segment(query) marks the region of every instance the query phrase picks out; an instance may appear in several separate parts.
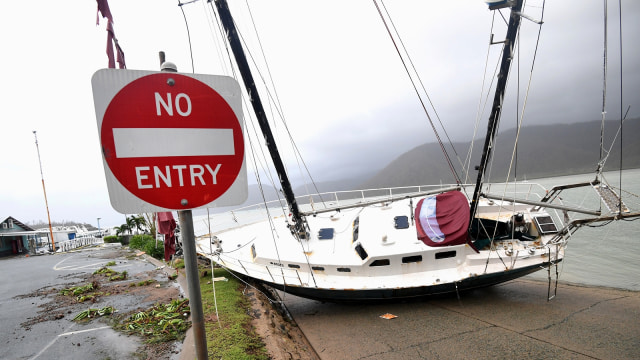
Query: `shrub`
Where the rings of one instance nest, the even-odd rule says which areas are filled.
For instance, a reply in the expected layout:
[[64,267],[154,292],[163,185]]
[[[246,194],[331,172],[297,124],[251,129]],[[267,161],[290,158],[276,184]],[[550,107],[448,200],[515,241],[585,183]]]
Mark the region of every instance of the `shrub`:
[[108,236],[105,236],[103,239],[104,243],[113,243],[120,242],[118,236],[112,235]]
[[159,241],[156,248],[156,240],[152,236],[148,235],[134,235],[131,239],[129,245],[130,248],[137,249],[143,251],[147,254],[155,258],[160,259],[164,259],[164,244]]

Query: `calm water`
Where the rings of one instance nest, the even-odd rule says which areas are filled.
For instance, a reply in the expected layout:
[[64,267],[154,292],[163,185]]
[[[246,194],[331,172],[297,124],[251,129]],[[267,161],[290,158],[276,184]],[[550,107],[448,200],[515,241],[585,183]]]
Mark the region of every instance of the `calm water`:
[[[559,281],[581,284],[612,287],[640,291],[640,219],[635,221],[617,221],[598,228],[584,227],[578,230],[569,241],[564,260],[559,266],[560,274]],[[228,213],[211,215],[211,233],[264,219],[265,213],[262,211],[238,211],[235,216]],[[640,194],[640,169],[623,171],[622,180],[622,187],[631,194],[623,194],[623,200],[632,211],[640,211],[640,198],[636,195]],[[591,209],[598,209],[599,200],[591,186],[578,189],[565,191],[561,196],[566,205],[578,205]],[[593,180],[594,174],[548,178],[532,180],[548,189],[554,186]],[[205,216],[194,216],[194,229],[197,236],[209,233],[209,225]],[[618,188],[620,176],[618,172],[605,173],[605,178],[612,187]],[[528,277],[547,280],[547,271],[542,270]],[[282,212],[272,211],[270,217],[281,216]],[[552,273],[555,279],[555,268]]]
[[[640,291],[640,219],[633,221],[617,221],[600,228],[583,227],[576,232],[570,240],[565,254],[565,258],[560,267],[560,281],[581,284],[612,287]],[[622,178],[622,188],[630,193],[623,193],[623,200],[632,212],[640,211],[640,197],[640,169],[623,171]],[[598,206],[594,191],[590,188],[584,188],[566,194],[562,199],[588,207],[594,208]],[[595,177],[590,174],[586,175],[567,176],[532,180],[548,188],[557,185],[591,180]],[[605,173],[605,178],[612,187],[619,187],[620,176],[618,172]],[[538,279],[547,279],[547,271],[541,271],[529,276]],[[556,275],[552,270],[552,276]]]

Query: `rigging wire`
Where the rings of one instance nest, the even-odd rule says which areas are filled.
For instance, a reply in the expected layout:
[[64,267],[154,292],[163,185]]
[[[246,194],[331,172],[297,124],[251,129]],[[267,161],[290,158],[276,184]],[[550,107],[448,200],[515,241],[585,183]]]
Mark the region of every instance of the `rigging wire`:
[[[488,102],[489,96],[488,90],[485,99],[484,104],[481,111],[482,100],[485,88],[485,84],[487,76],[487,72],[489,61],[489,57],[492,44],[490,40],[487,47],[487,53],[485,59],[485,65],[478,103],[478,109],[476,115],[476,119],[470,145],[467,151],[467,155],[465,159],[465,165],[463,166],[463,170],[465,177],[464,184],[468,183],[474,143],[479,126],[480,120]],[[494,71],[494,75],[490,83],[489,87],[490,89],[498,71],[498,62]],[[495,22],[495,10],[493,13],[490,34],[493,34],[493,30]]]
[[[289,137],[289,140],[292,146],[296,151],[294,151],[296,160],[298,163],[298,169],[301,171],[300,163],[301,157],[292,135],[286,122],[276,89],[268,63],[257,29],[254,18],[253,17],[248,2],[245,2],[247,7],[255,35],[258,41],[258,46],[266,67],[266,70],[269,80],[273,87],[273,96],[261,71],[257,70],[259,75],[270,99],[269,104],[272,114],[272,118],[276,118],[273,115],[273,105],[275,105],[276,110],[279,114],[286,131]],[[304,243],[298,238],[299,234],[295,233],[296,237],[303,253],[308,266],[311,267],[307,253],[309,252],[304,249]],[[254,59],[251,52],[249,51],[249,55],[255,66],[258,69],[257,63]],[[238,32],[239,36],[245,44],[245,48],[248,48],[241,33]],[[315,277],[311,271],[310,274],[315,284]],[[315,184],[309,172],[308,173],[311,181]],[[286,213],[284,218],[288,218]],[[277,243],[273,245],[277,247]]]
[[[603,21],[604,23],[603,48],[603,79],[602,102],[601,115],[602,119],[601,121],[600,144],[600,161],[601,163],[603,159],[604,143],[604,132],[606,113],[606,106],[607,84],[607,74],[608,66],[607,62],[608,48],[608,44],[607,40],[608,34],[608,19],[607,0],[603,0],[604,7],[603,11],[604,13],[604,17]],[[600,163],[599,165],[598,172],[599,173],[602,171]]]
[[464,166],[462,162],[444,125],[424,85],[412,59],[404,43],[386,6],[382,0],[381,0],[382,7],[383,7],[386,15],[389,20],[398,40],[401,45],[402,49],[408,60],[420,86],[426,97],[429,102],[429,104],[433,110],[436,117],[448,141],[448,142],[455,154],[459,164],[462,166]]
[[[516,111],[520,111],[519,118],[517,114],[517,129],[514,147],[502,194],[502,200],[503,202],[507,192],[508,183],[511,173],[514,167],[514,163],[517,164],[517,150],[519,141],[520,131],[521,131],[524,119],[524,115],[531,86],[533,75],[541,34],[542,26],[544,15],[545,1],[543,1],[540,24],[539,23],[538,33],[534,50],[528,83],[524,98],[524,100],[521,111],[518,104],[516,107]],[[518,83],[519,85],[519,78],[520,56],[518,56]],[[518,47],[518,54],[520,54],[520,40],[516,45]],[[519,105],[519,90],[520,86],[518,85],[518,95],[516,100]],[[503,208],[501,206],[497,217],[499,218]],[[497,230],[497,226],[494,230],[494,237]],[[517,36],[519,40],[520,31]],[[488,265],[489,258],[487,258],[487,263]],[[514,186],[514,191],[516,190]]]
[[[619,172],[619,188],[622,189],[622,181],[623,159],[623,139],[622,135],[623,119],[622,112],[623,114],[623,47],[622,16],[622,5],[621,0],[618,1],[619,7],[619,24],[620,62],[620,149]],[[622,194],[620,194],[618,200],[619,198],[618,210],[621,214],[622,210]]]
[[[278,261],[281,262],[276,239],[278,237],[275,225],[273,222],[267,202],[259,173],[256,170],[255,174],[257,183],[262,197],[263,203],[267,212],[271,229],[272,237],[276,251]],[[269,99],[278,104],[277,95],[274,97],[268,86],[266,86],[267,82],[259,69],[251,51],[250,52],[242,33],[238,30],[238,35],[252,62],[257,70],[257,72],[265,87]],[[283,122],[284,126],[295,149],[295,143],[287,125],[279,105],[274,108],[275,109]],[[285,210],[287,207],[283,202],[282,198],[278,195],[278,199],[280,202],[280,208],[283,212],[283,216],[288,220],[288,216]],[[266,167],[262,167],[265,174],[267,174],[270,181],[273,187],[276,188],[274,179],[271,173]],[[302,248],[302,251],[305,256],[306,260],[310,267],[307,251],[305,251],[302,241],[298,238],[298,242]],[[252,160],[258,170],[257,163],[264,164],[256,158],[256,151],[252,151]],[[251,121],[256,139],[260,139],[256,128],[255,121]],[[251,140],[251,137],[249,137],[250,148],[255,150],[256,148]],[[260,149],[262,155],[266,160],[266,156],[262,147],[257,147]],[[243,96],[243,101],[246,109],[249,109],[245,99]],[[213,6],[211,5],[212,12],[216,15],[216,19],[219,20],[217,17],[217,12],[213,11]],[[251,19],[255,31],[255,23],[252,16]],[[227,49],[227,53],[230,53],[226,42],[224,42]],[[232,66],[235,78],[238,78],[235,74],[235,68]],[[315,284],[315,278],[312,272],[311,276]],[[273,80],[268,70],[268,72],[272,84]],[[259,39],[260,49],[263,49]],[[284,274],[281,268],[282,276],[284,280]],[[252,113],[247,110],[248,115]],[[264,58],[264,51],[261,52]],[[297,237],[298,237],[298,234],[293,234]]]
[[178,5],[182,13],[185,23],[187,34],[189,46],[189,51],[191,60],[192,72],[193,73],[195,73],[193,55],[192,44],[191,39],[188,22],[183,8],[183,4],[184,5],[190,4],[198,0],[194,0],[184,3],[183,3],[179,0],[178,1]]
[[[317,194],[320,193],[316,182],[310,172],[304,159],[301,155],[301,152],[296,143],[287,123],[282,106],[279,99],[275,85],[263,48],[255,23],[248,4],[247,2],[247,8],[248,8],[256,38],[258,39],[259,46],[267,71],[268,77],[273,89],[273,94],[267,85],[267,82],[258,68],[255,61],[252,56],[250,51],[248,51],[251,58],[264,85],[267,93],[268,99],[272,100],[276,111],[283,124],[291,145],[293,149],[293,153],[295,157],[301,177],[305,177],[302,168],[306,171],[306,175],[310,180]],[[270,100],[269,104],[272,112],[272,118],[275,119],[273,112],[272,103]],[[321,201],[324,203],[323,197],[319,195]],[[240,36],[244,44],[244,39],[240,33]],[[304,182],[305,190],[308,184]],[[276,126],[277,122],[274,122],[274,126]],[[278,136],[277,131],[275,136]],[[308,189],[306,194],[309,194]]]
[[[376,0],[372,0],[386,29],[400,59],[411,82],[415,92],[427,117],[445,158],[457,184],[462,183],[456,171],[437,130],[421,96],[414,80],[410,73],[409,69],[405,60],[392,33]],[[406,58],[410,58],[408,54]],[[395,35],[400,38],[398,34]],[[389,16],[388,12],[386,16]]]
[[[310,180],[317,194],[319,194],[317,184],[310,172],[306,163],[300,154],[302,154],[296,143],[287,123],[277,94],[273,95],[271,89],[266,85],[267,81],[260,70],[255,59],[239,29],[238,30],[238,35],[258,75],[265,87],[265,91],[268,99],[272,101],[275,106],[272,110],[275,109],[284,126],[286,132],[293,149],[299,169],[304,168],[306,175]],[[250,16],[263,57],[264,63],[268,64],[258,35],[253,17]],[[275,93],[274,82],[269,69],[267,64],[268,75]],[[320,200],[324,203],[324,199],[320,196]],[[212,10],[211,11],[215,13],[212,6]],[[272,118],[276,118],[272,114]],[[274,121],[274,126],[277,125]],[[269,104],[272,105],[271,101]]]
[[[189,46],[192,63],[192,70],[193,68],[193,54],[188,27],[188,22],[182,6],[197,1],[195,0],[185,3],[180,3],[180,0],[178,0],[179,6],[185,19],[185,23],[187,27],[187,33],[189,37]],[[260,179],[257,169],[255,173],[260,187],[260,192],[263,197],[263,202],[268,215],[269,213],[269,209],[266,203],[266,200]],[[237,74],[235,73],[235,69],[231,60],[230,52],[226,42],[223,41],[231,66],[231,72],[233,77],[237,79]],[[275,244],[276,243],[275,236],[277,236],[277,232],[275,230],[275,226],[272,220],[272,216],[268,216],[271,229],[272,238]],[[217,12],[213,11],[213,5],[210,6],[218,25],[219,34],[225,34],[222,30],[222,26],[217,16]],[[254,165],[257,165],[257,162],[254,150],[252,152]],[[255,149],[251,140],[251,136],[247,136],[250,144],[250,148]],[[280,261],[280,257],[277,245],[276,245],[275,249],[279,261]],[[249,108],[244,97],[243,98],[243,102],[245,109]],[[254,133],[257,133],[255,126],[255,121],[250,123],[253,125]],[[207,219],[210,224],[209,210],[207,207]],[[212,266],[212,283],[216,283],[213,279],[213,263]],[[271,176],[269,176],[273,185],[274,184],[273,179]],[[214,302],[216,298],[215,295],[215,285],[214,288]],[[245,111],[246,114],[252,114],[248,111]],[[210,253],[213,254],[212,248]],[[268,170],[266,173],[270,175]],[[245,244],[245,245],[249,244],[251,241]],[[223,60],[221,63],[225,63]],[[282,275],[284,279],[284,274],[282,274]],[[216,313],[217,311],[217,305],[216,307]],[[257,166],[254,168],[258,169]]]

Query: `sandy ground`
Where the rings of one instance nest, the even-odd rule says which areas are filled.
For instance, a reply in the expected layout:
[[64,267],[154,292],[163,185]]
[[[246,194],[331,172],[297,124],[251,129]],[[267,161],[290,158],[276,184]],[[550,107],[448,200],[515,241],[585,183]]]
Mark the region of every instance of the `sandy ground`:
[[320,359],[302,332],[293,319],[289,317],[287,311],[279,308],[278,303],[274,303],[268,300],[267,295],[272,299],[277,299],[277,294],[261,287],[261,289],[249,288],[246,293],[251,301],[253,312],[252,314],[253,318],[252,324],[264,342],[271,359],[276,360],[287,360],[291,359],[310,360],[318,360]]

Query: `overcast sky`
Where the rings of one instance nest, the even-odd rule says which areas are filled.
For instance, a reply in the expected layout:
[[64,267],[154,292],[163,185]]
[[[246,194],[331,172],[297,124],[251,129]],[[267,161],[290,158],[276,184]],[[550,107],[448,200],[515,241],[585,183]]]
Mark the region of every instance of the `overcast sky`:
[[[2,114],[0,217],[12,216],[25,223],[47,219],[33,130],[37,133],[51,219],[81,221],[96,225],[99,217],[103,227],[122,224],[124,216],[111,209],[104,173],[91,88],[92,73],[107,67],[105,18],[96,26],[96,1],[34,1],[4,1],[0,7],[0,66],[3,70],[0,103]],[[374,167],[381,167],[407,150],[435,139],[372,1],[365,0],[335,1],[249,1],[249,6],[287,123],[313,175],[322,180]],[[450,136],[455,140],[471,139],[476,118],[493,15],[481,0],[447,1],[388,1],[384,3]],[[542,31],[525,119],[527,125],[599,120],[602,103],[603,0],[547,0]],[[203,0],[183,6],[189,25],[194,63],[192,70],[186,26],[181,9],[174,0],[109,0],[117,36],[124,51],[128,70],[159,70],[158,52],[163,50],[182,72],[229,75],[229,68],[212,28],[209,6]],[[640,60],[639,55],[640,1],[623,0],[623,107],[631,106],[629,117],[640,116]],[[609,70],[607,119],[620,118],[620,76],[618,2],[609,1]],[[538,27],[524,19],[520,71],[521,96],[526,89]],[[245,1],[232,1],[231,9],[256,58],[260,58]],[[542,0],[529,0],[526,13],[540,19]],[[506,106],[502,127],[513,127],[515,111]],[[497,16],[493,31],[497,40],[504,36],[505,22]],[[491,47],[489,67],[493,68],[500,46]],[[517,84],[517,71],[511,73],[510,84]]]

